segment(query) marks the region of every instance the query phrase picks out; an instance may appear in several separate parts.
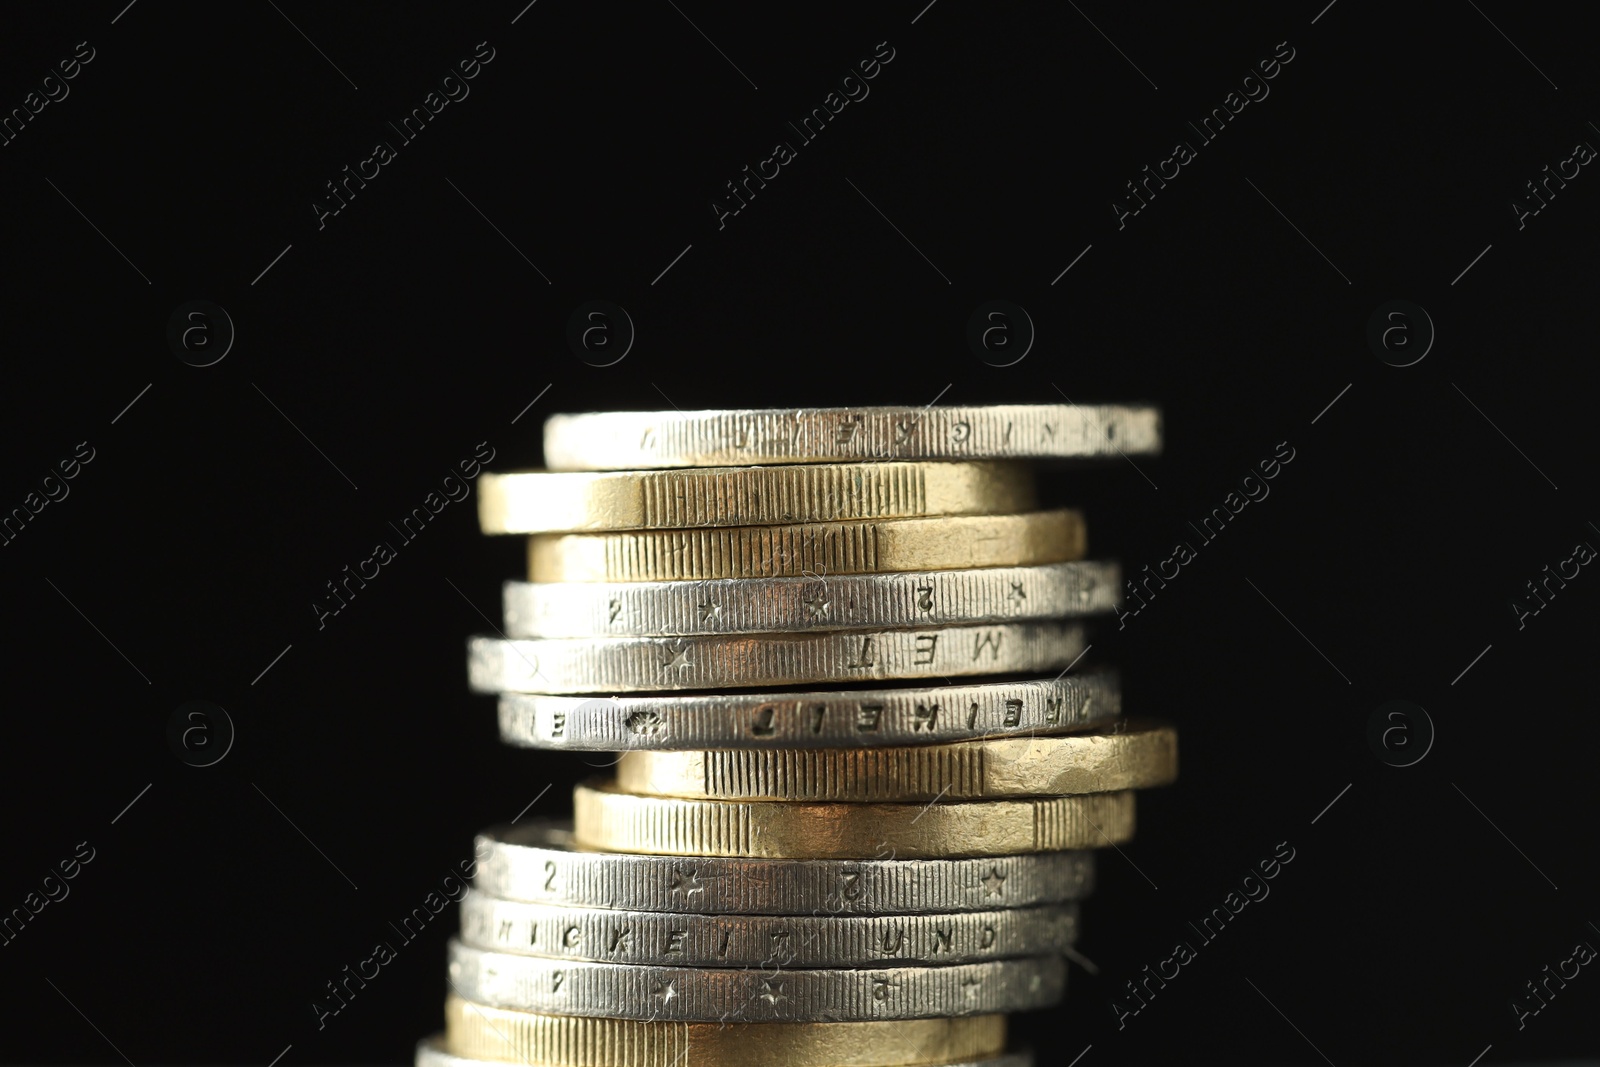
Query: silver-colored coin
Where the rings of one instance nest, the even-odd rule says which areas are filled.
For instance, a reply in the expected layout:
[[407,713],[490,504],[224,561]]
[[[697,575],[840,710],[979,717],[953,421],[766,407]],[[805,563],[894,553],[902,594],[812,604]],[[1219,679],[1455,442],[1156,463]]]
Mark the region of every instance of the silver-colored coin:
[[[504,1067],[503,1061],[475,1059],[448,1052],[445,1034],[440,1033],[424,1039],[417,1044],[413,1067],[486,1067],[492,1063],[496,1067]],[[946,1064],[940,1067],[1034,1067],[1034,1059],[1030,1050],[1024,1049],[981,1060]]]
[[1079,851],[957,859],[851,861],[682,857],[585,851],[573,847],[570,824],[531,822],[518,826],[490,828],[477,836],[475,889],[494,898],[552,905],[697,915],[857,916],[986,911],[1062,903],[1084,898],[1093,888],[1093,852]]
[[816,463],[854,460],[1082,458],[1158,454],[1162,444],[1160,409],[1125,405],[997,405],[973,407],[889,407],[590,413],[551,416],[544,425],[544,454],[550,470],[630,470],[686,467]]
[[499,731],[505,743],[525,747],[599,751],[754,748],[775,749],[913,745],[988,738],[1062,733],[1109,724],[1122,713],[1118,673],[1108,668],[1048,678],[807,693],[737,692],[659,696],[584,697],[510,693],[500,696]]
[[670,636],[819,631],[876,627],[922,627],[1078,616],[1113,611],[1119,604],[1120,570],[1115,562],[1081,561],[1040,566],[881,574],[628,583],[546,582],[507,581],[503,588],[505,633],[511,638],[576,638],[638,636]]
[[469,641],[469,683],[477,692],[603,693],[636,691],[701,690],[734,687],[802,685],[1039,672],[1064,669],[1077,660],[1085,647],[1083,626],[1053,620],[980,626],[790,634],[728,635],[673,638],[509,639],[474,637]]
[[676,967],[838,968],[900,964],[940,965],[1060,953],[1076,939],[1078,914],[1074,904],[973,912],[894,916],[785,916],[691,915],[537,904],[499,899],[471,889],[462,900],[460,938],[468,947],[544,958]]
[[838,1022],[959,1016],[1030,1010],[1055,1004],[1065,992],[1066,966],[1061,956],[1043,956],[943,966],[888,966],[852,969],[704,969],[545,959],[476,950],[453,939],[449,947],[448,973],[453,988],[465,1000],[507,1009],[544,1013],[664,1021],[789,1021]]

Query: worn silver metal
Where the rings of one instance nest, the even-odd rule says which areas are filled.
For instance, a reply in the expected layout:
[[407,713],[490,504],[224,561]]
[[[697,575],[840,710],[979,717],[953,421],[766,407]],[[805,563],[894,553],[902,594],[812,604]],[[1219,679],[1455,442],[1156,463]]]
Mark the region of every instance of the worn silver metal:
[[944,966],[887,966],[853,969],[702,969],[545,959],[482,951],[451,939],[448,970],[452,988],[465,1000],[509,1009],[548,1013],[666,1021],[857,1021],[962,1016],[1028,1010],[1053,1004],[1065,993],[1066,964],[1061,956],[1043,956]]
[[473,889],[461,900],[461,941],[475,948],[542,958],[660,966],[764,966],[768,968],[842,968],[907,963],[975,963],[1063,951],[1078,937],[1077,904],[927,915],[681,915],[505,901]]
[[469,683],[478,692],[596,693],[714,689],[736,687],[835,684],[881,680],[1040,672],[1067,668],[1085,651],[1082,625],[1052,621],[911,629],[658,638],[504,639],[479,636],[469,640]]
[[1084,615],[1113,611],[1119,604],[1120,570],[1115,562],[1085,561],[1029,567],[1009,567],[883,574],[614,583],[506,581],[503,587],[505,635],[514,638],[579,638],[635,636],[677,636],[962,625]]
[[[494,1051],[507,1054],[495,1059],[467,1057],[449,1052],[445,1034],[436,1034],[417,1043],[413,1067],[502,1067],[505,1062],[547,1063],[559,1067],[685,1067],[722,1067],[736,1063],[740,1067],[763,1063],[814,1067],[814,1062],[798,1054],[792,1046],[805,1044],[788,1031],[769,1060],[762,1057],[758,1047],[741,1056],[716,1055],[694,1058],[694,1040],[680,1033],[685,1024],[659,1034],[629,1035],[634,1041],[616,1040],[614,1044],[600,1040],[577,1041],[577,1050],[563,1046],[559,1051],[567,1054],[559,1060],[527,1060],[509,1055],[510,1048]],[[941,1063],[940,1067],[1035,1067],[1032,1051],[1024,1049],[978,1060],[969,1059],[952,1063]],[[760,1042],[766,1035],[742,1030],[715,1031],[733,1039]],[[909,1054],[919,1050],[914,1039],[902,1043]],[[841,1061],[830,1057],[830,1065]],[[601,1029],[586,1026],[585,1031]]]
[[499,727],[502,740],[516,746],[593,751],[724,749],[778,749],[916,745],[986,738],[1048,735],[1108,725],[1121,714],[1121,694],[1115,670],[1092,669],[1058,676],[1019,680],[802,693],[744,692],[596,697],[508,693],[499,698]]
[[855,460],[1045,459],[1158,454],[1162,445],[1159,408],[1121,405],[995,405],[985,406],[820,408],[586,413],[551,416],[544,424],[544,455],[551,470],[609,470],[773,464],[801,464]]
[[785,916],[691,915],[536,904],[498,899],[472,889],[461,899],[461,941],[474,948],[547,958],[680,967],[844,968],[917,963],[935,965],[1042,955],[1065,950],[1076,939],[1078,914],[1074,904],[973,912],[890,916]]
[[1093,889],[1094,853],[1087,851],[1053,852],[960,859],[906,860],[777,860],[626,854],[579,850],[573,845],[570,824],[532,822],[488,829],[477,836],[475,889],[495,898],[566,906],[680,914],[813,916],[884,915],[984,911],[1061,903],[1083,898]]

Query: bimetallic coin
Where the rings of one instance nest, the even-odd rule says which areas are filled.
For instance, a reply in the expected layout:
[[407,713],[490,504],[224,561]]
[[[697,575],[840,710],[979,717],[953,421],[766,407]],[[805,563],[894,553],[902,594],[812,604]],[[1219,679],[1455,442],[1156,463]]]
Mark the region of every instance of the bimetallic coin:
[[569,826],[545,821],[487,830],[476,838],[476,889],[494,898],[577,907],[705,915],[885,915],[983,911],[1068,902],[1086,897],[1093,887],[1094,853],[1087,851],[1059,851],[953,859],[790,860],[622,854],[578,849]]
[[1147,788],[1171,783],[1177,776],[1177,730],[1169,724],[1131,718],[1100,732],[1057,736],[1012,738],[899,748],[675,751],[631,751],[623,754],[617,766],[617,788],[632,794],[750,800],[876,802],[1085,794]]
[[921,463],[905,462],[771,467],[730,467],[675,471],[558,472],[544,471],[482,475],[479,481],[479,524],[486,534],[688,528],[1014,512],[1037,506],[1032,472],[1026,465],[1012,462]]
[[1014,567],[869,575],[722,579],[693,582],[608,583],[571,582],[549,583],[507,581],[503,587],[505,635],[514,638],[579,638],[621,636],[678,636],[953,625],[1077,616],[1113,611],[1119,605],[1120,569],[1114,562],[1080,561],[1033,567]]
[[1104,668],[1049,678],[808,693],[721,693],[598,698],[533,694],[503,694],[499,702],[499,732],[505,743],[526,747],[600,751],[724,749],[777,749],[915,745],[994,737],[1048,735],[1110,724],[1120,715],[1122,701],[1116,672]]
[[1075,904],[961,913],[874,917],[846,916],[799,916],[683,915],[537,904],[496,899],[473,889],[461,901],[461,941],[474,948],[547,958],[663,966],[702,967],[836,968],[918,963],[927,964],[964,963],[1062,952],[1075,941],[1078,915]]
[[1157,408],[1116,405],[997,405],[991,406],[901,407],[590,413],[551,416],[544,424],[544,452],[552,470],[625,470],[755,464],[794,464],[846,460],[922,459],[1061,458],[1158,454],[1161,447],[1160,413]]
[[475,637],[469,641],[469,682],[477,692],[587,693],[721,689],[727,687],[843,684],[880,680],[1042,672],[1070,667],[1085,650],[1082,625],[1050,621],[917,630],[840,631],[820,633],[724,635],[677,638],[507,639]]
[[620,791],[613,782],[595,782],[574,788],[574,840],[580,847],[663,855],[830,859],[905,858],[946,858],[1115,846],[1132,838],[1135,824],[1133,791],[1015,800],[944,801],[926,804],[749,802],[640,796]]
[[1063,509],[1039,512],[855,522],[845,521],[696,530],[647,531],[598,535],[537,535],[529,538],[529,579],[536,582],[619,582],[798,577],[1039,565],[1080,559],[1087,550],[1083,516],[1077,511]]
[[[417,1067],[462,1067],[481,1060],[555,1067],[803,1067],[886,1067],[933,1064],[943,1067],[1031,1067],[1028,1060],[1001,1054],[1006,1042],[1006,1017],[999,1014],[886,1022],[800,1023],[713,1023],[655,1022],[520,1012],[467,1002],[451,993],[445,1003],[446,1036],[432,1039],[427,1062],[418,1057]],[[442,1047],[460,1054],[447,1057]]]
[[784,1021],[839,1022],[977,1015],[1042,1008],[1058,1002],[1065,990],[1065,963],[1058,955],[931,967],[899,966],[847,969],[701,969],[543,959],[477,950],[451,940],[448,969],[451,984],[463,999],[486,1005],[533,1012],[669,1021]]

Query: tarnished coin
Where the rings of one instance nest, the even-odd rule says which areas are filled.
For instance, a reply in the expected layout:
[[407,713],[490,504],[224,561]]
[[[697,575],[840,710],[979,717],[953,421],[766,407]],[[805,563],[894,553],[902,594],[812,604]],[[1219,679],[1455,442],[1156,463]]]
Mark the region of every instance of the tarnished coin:
[[982,911],[1059,903],[1081,899],[1093,888],[1094,852],[1060,851],[950,859],[794,860],[624,854],[576,848],[569,824],[527,821],[519,826],[493,828],[477,836],[475,888],[495,898],[577,907],[704,915],[886,915]]
[[1133,791],[1012,800],[944,801],[926,804],[856,803],[774,803],[652,797],[621,792],[612,781],[580,785],[574,789],[574,841],[583,847],[629,852],[693,856],[735,856],[785,858],[944,858],[1115,846],[1131,839],[1135,826]]
[[1007,1018],[999,1014],[933,1019],[831,1023],[709,1023],[645,1021],[521,1012],[467,1002],[451,993],[445,1003],[446,1033],[420,1043],[415,1067],[477,1067],[483,1061],[557,1067],[797,1067],[891,1067],[932,1064],[942,1067],[1032,1067],[1026,1053],[1004,1054]]
[[544,453],[554,470],[621,470],[754,464],[799,464],[854,460],[1044,459],[1157,454],[1162,446],[1159,409],[1124,405],[997,405],[987,406],[825,408],[586,413],[551,416],[544,426]]
[[1177,776],[1177,730],[1169,724],[1131,718],[1102,731],[1069,735],[994,739],[940,745],[845,749],[634,751],[623,753],[617,767],[617,787],[629,793],[722,799],[792,801],[897,802],[1102,793],[1170,784]]
[[1032,472],[1024,463],[986,461],[947,463],[912,462],[765,467],[729,467],[674,471],[563,472],[541,471],[482,475],[479,480],[479,524],[486,534],[690,528],[1026,511],[1037,505]]
[[765,1021],[839,1022],[977,1015],[1034,1009],[1055,1003],[1064,992],[1066,975],[1062,956],[1044,956],[942,966],[885,966],[870,968],[777,970],[659,967],[549,959],[481,951],[451,940],[448,970],[451,984],[463,999],[486,1005],[533,1012],[654,1020],[754,1022]]
[[919,629],[709,636],[674,638],[508,639],[476,637],[469,641],[469,683],[478,692],[596,693],[717,689],[727,687],[845,684],[881,680],[1024,673],[1066,669],[1085,652],[1082,625],[1051,621]]
[[1075,904],[926,915],[882,916],[787,916],[689,915],[538,904],[498,899],[472,889],[461,901],[461,941],[475,948],[544,958],[687,967],[843,968],[902,963],[938,964],[972,962],[1060,952],[1073,943],[1078,925]]
[[1065,509],[1026,513],[736,527],[696,530],[662,530],[589,535],[536,535],[529,538],[529,579],[536,582],[618,582],[801,577],[1037,565],[1081,559],[1087,550],[1083,517],[1080,512]]
[[724,579],[687,582],[603,583],[577,582],[504,582],[503,592],[505,634],[513,638],[580,638],[614,636],[678,636],[958,625],[1087,615],[1112,611],[1119,605],[1120,571],[1115,562],[1081,561],[1030,567],[1011,567],[886,574]]
[[1116,672],[1108,669],[1091,669],[1053,677],[801,693],[748,692],[590,697],[506,693],[499,700],[500,736],[506,743],[520,746],[595,751],[730,749],[777,749],[916,745],[994,737],[1025,737],[1054,734],[1107,725],[1121,714],[1121,696]]

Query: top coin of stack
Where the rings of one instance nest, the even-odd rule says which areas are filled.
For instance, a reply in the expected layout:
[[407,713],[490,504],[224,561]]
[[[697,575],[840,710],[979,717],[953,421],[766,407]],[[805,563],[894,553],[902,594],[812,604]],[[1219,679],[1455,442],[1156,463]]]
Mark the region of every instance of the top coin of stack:
[[1056,1003],[1092,869],[1089,849],[1126,842],[1133,834],[1133,792],[1176,777],[1176,732],[1159,721],[1122,719],[1115,671],[1075,668],[1088,647],[1084,619],[1118,606],[1117,564],[1088,560],[1082,515],[1039,508],[1029,461],[1159,453],[1160,413],[1148,407],[1001,406],[555,415],[544,426],[548,470],[482,476],[479,512],[484,533],[529,535],[530,581],[505,583],[503,633],[469,642],[469,679],[474,690],[499,694],[501,738],[517,746],[619,752],[615,776],[574,790],[574,824],[493,829],[480,838],[481,867],[451,951],[447,1033],[418,1046],[418,1067],[460,1067],[482,1059],[584,1067],[662,1067],[671,1062],[875,1067],[937,1063],[1027,1067],[1027,1052],[1005,1053],[1004,1013]]

